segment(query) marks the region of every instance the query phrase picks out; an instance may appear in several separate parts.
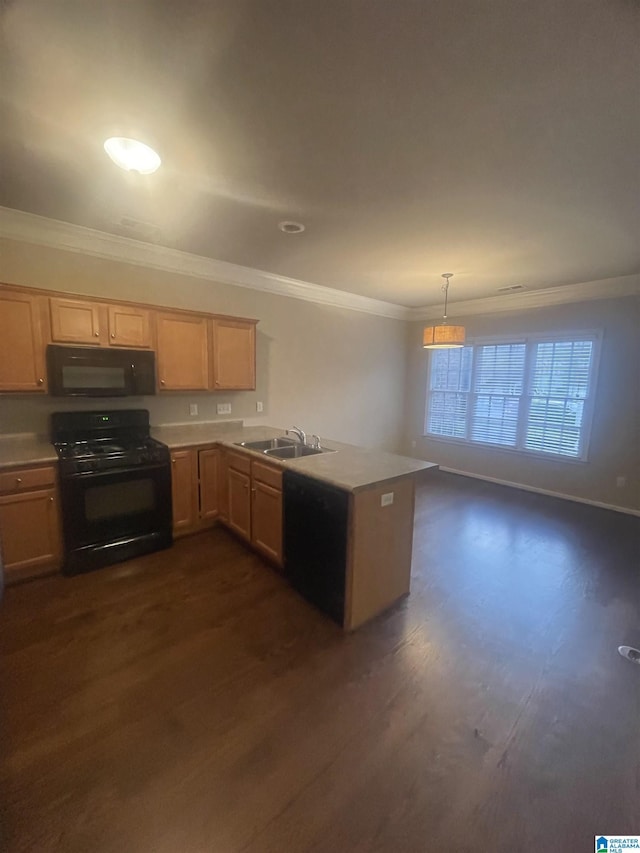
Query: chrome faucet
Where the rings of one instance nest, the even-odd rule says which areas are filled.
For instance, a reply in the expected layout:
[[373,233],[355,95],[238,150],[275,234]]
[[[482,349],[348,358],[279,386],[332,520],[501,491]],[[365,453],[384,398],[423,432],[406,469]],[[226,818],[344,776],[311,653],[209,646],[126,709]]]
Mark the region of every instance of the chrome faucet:
[[313,434],[312,436],[313,440],[313,445],[312,445],[314,449],[321,450],[321,442],[320,438],[317,434]]
[[295,434],[299,440],[302,445],[306,445],[306,435],[304,431],[298,427],[294,426],[291,428],[286,430],[286,435]]

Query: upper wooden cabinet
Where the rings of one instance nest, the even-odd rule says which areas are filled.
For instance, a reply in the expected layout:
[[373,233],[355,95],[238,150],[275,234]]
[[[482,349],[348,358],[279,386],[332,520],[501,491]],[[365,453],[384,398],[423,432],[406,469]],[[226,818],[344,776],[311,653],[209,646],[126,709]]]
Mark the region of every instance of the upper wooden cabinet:
[[33,391],[45,392],[47,388],[45,365],[45,343],[42,331],[40,307],[42,298],[17,291],[2,289],[0,293],[0,391],[12,391],[16,392]]
[[156,317],[157,325],[157,365],[160,390],[209,390],[208,318],[200,315],[165,313],[158,313]]
[[150,311],[133,306],[121,305],[108,305],[108,328],[109,332],[108,341],[109,345],[114,347],[151,348],[152,342],[150,315]]
[[255,322],[228,318],[214,318],[212,330],[213,352],[213,390],[254,390],[256,386],[256,349]]
[[98,346],[107,342],[106,329],[101,328],[101,305],[87,301],[55,298],[49,299],[51,326],[51,340],[60,343],[71,343]]
[[47,391],[45,350],[48,343],[98,347],[115,347],[156,350],[158,389],[162,391],[203,391],[256,390],[256,320],[184,311],[158,309],[154,306],[110,302],[106,300],[74,298],[71,294],[34,291],[16,286],[0,285],[0,391]]

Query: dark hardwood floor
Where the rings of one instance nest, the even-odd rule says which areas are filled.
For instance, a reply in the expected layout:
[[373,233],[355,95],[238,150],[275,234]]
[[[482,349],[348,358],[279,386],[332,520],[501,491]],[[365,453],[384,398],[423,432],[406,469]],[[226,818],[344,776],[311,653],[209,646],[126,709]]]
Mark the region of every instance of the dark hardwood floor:
[[457,851],[576,853],[593,849],[593,835],[640,833],[640,669],[616,654],[619,644],[640,645],[639,519],[440,473],[418,490],[412,596],[355,634],[346,635],[288,588],[283,580],[221,529],[176,543],[174,549],[72,579],[54,577],[9,589],[0,608],[1,848],[6,853],[63,851],[71,853],[315,853]]

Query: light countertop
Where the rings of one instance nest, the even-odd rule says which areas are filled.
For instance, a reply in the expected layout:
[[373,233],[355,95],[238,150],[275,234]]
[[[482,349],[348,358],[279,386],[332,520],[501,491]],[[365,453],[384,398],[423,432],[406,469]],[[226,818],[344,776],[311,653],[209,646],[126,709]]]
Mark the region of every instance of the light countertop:
[[[323,438],[322,447],[337,451],[283,461],[246,448],[235,448],[275,465],[303,473],[349,491],[357,491],[405,476],[416,475],[438,467],[433,463],[377,450],[371,450]],[[242,421],[221,421],[215,422],[151,427],[153,437],[174,449],[218,443],[232,449],[240,442],[267,439],[284,435],[286,430],[267,426],[242,426]],[[23,433],[0,436],[0,469],[16,466],[53,463],[57,461],[55,449],[45,436]]]
[[212,422],[208,424],[201,423],[152,428],[152,436],[173,449],[213,443],[219,443],[231,449],[238,449],[270,463],[311,476],[343,489],[354,492],[402,477],[414,475],[437,468],[436,464],[379,450],[371,450],[327,439],[322,439],[322,446],[335,452],[284,460],[265,455],[258,451],[234,447],[240,442],[274,438],[286,434],[284,429],[265,426],[253,426],[243,427],[237,422]]
[[0,469],[20,465],[30,465],[52,463],[57,461],[57,453],[47,437],[29,433],[21,433],[0,436]]

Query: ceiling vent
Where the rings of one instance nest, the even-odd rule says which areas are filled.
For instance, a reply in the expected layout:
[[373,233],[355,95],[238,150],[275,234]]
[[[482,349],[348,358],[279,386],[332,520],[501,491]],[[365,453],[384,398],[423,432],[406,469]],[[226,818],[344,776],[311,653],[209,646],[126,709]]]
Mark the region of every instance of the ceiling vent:
[[156,225],[152,223],[142,221],[129,216],[123,216],[120,220],[114,223],[115,232],[120,235],[145,242],[156,243],[160,242],[162,235],[161,229]]
[[508,293],[520,291],[527,289],[524,285],[518,284],[516,285],[508,286],[500,288],[496,291],[499,293]]

